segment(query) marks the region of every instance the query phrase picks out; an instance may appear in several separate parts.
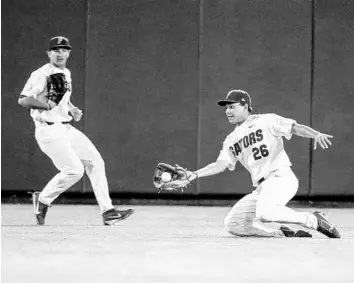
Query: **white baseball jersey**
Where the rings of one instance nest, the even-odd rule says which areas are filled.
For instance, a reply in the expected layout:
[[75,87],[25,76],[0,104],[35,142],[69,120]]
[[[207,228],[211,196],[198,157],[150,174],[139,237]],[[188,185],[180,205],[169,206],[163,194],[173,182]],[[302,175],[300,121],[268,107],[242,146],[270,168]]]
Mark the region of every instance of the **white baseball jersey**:
[[292,119],[288,119],[275,114],[260,114],[256,115],[250,115],[246,121],[239,126],[236,127],[234,131],[227,136],[223,144],[223,147],[219,155],[218,160],[229,161],[229,170],[233,171],[238,160],[250,172],[252,179],[253,185],[257,186],[258,181],[262,178],[266,178],[271,172],[281,168],[291,166],[291,163],[284,149],[282,137],[290,139],[292,135],[292,125],[297,122]]
[[32,73],[25,86],[20,94],[28,97],[33,97],[44,102],[46,101],[44,97],[47,93],[47,89],[46,85],[48,76],[55,73],[64,73],[68,84],[68,90],[65,94],[62,99],[56,107],[49,111],[45,111],[34,109],[30,110],[31,115],[36,125],[38,125],[42,122],[64,122],[71,121],[72,119],[68,112],[69,111],[68,104],[69,103],[72,90],[71,79],[71,75],[70,71],[66,68],[62,70],[49,63],[43,66]]

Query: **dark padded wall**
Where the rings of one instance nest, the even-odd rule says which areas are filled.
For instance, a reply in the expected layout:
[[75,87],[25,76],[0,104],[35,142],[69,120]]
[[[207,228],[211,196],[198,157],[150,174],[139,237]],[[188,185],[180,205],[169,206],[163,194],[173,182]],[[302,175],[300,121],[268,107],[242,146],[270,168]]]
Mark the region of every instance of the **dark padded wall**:
[[[310,112],[310,78],[311,38],[311,3],[306,1],[265,1],[229,0],[227,1],[203,1],[201,31],[201,83],[200,110],[199,167],[204,166],[216,159],[218,155],[225,136],[234,129],[227,121],[223,109],[215,105],[216,101],[225,97],[229,89],[243,89],[248,91],[252,97],[254,110],[258,113],[274,112],[280,115],[293,118],[302,123],[309,124]],[[234,172],[225,172],[217,176],[202,179],[198,188],[201,193],[242,193],[250,192],[252,186],[249,174],[239,163]],[[291,141],[285,143],[285,147],[293,163],[293,168],[300,180],[299,194],[307,194],[308,190],[309,154],[309,141],[294,136]]]
[[[110,188],[112,192],[157,192],[152,183],[153,170],[158,162],[176,163],[193,168],[196,164],[196,135],[197,95],[198,77],[197,73],[198,43],[198,1],[178,1],[174,0],[154,1],[127,1],[106,0],[102,1],[89,1],[88,45],[86,106],[88,114],[85,119],[86,131],[101,153],[105,161]],[[193,192],[192,186],[188,191]]]
[[312,195],[354,195],[353,185],[354,181],[354,169],[353,165],[354,155],[353,145],[354,135],[354,101],[353,97],[354,89],[354,6],[354,2],[349,0],[339,0],[337,1],[317,1],[316,12],[315,59],[315,71],[313,109],[313,123],[315,128],[326,133],[331,133],[334,137],[332,147],[325,151],[318,151],[314,152]]
[[[204,166],[217,158],[223,140],[232,129],[225,118],[224,109],[216,106],[216,101],[224,97],[231,88],[245,89],[251,94],[255,112],[273,112],[296,119],[300,123],[309,124],[311,114],[314,128],[334,135],[333,147],[325,151],[316,151],[313,156],[311,190],[308,185],[310,168],[309,140],[297,137],[285,142],[285,147],[293,163],[293,168],[300,180],[299,195],[353,195],[353,141],[354,118],[353,114],[354,32],[354,4],[350,0],[316,1],[315,24],[313,108],[310,112],[311,90],[311,1],[183,1],[127,1],[78,1],[70,0],[48,1],[15,1],[2,2],[2,190],[13,191],[41,189],[56,171],[50,160],[39,149],[34,138],[34,126],[27,110],[17,104],[18,96],[31,72],[48,61],[45,52],[49,37],[60,35],[68,36],[74,48],[68,65],[73,75],[73,103],[84,109],[84,120],[75,125],[89,136],[105,159],[111,191],[122,192],[155,192],[151,177],[157,162],[177,163],[192,169]],[[220,175],[201,180],[197,188],[193,186],[187,190],[193,193],[248,193],[252,187],[249,175],[239,164],[235,172],[226,172]],[[71,190],[92,191],[86,179],[85,184],[79,183]]]
[[[34,126],[28,110],[17,104],[18,97],[31,73],[33,71],[48,62],[46,52],[49,38],[58,35],[68,36],[74,48],[68,66],[72,70],[73,84],[73,102],[79,106],[84,105],[82,92],[84,80],[85,13],[86,15],[85,1],[66,0],[56,1],[44,1],[34,0],[28,1],[14,0],[2,2],[2,115],[2,190],[16,191],[25,190],[41,190],[49,179],[56,173],[56,169],[49,159],[39,148],[34,137]],[[79,190],[82,186],[78,184],[73,190]],[[81,122],[78,127],[82,127]]]

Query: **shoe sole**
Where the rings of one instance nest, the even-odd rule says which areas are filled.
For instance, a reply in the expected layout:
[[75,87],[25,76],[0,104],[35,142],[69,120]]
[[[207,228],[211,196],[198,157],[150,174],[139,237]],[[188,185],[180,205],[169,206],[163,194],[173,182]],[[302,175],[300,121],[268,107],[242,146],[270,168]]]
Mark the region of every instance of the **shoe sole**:
[[302,230],[298,230],[296,231],[287,227],[281,225],[280,230],[284,233],[285,237],[297,237],[304,238],[302,237],[309,238],[313,236],[311,234],[307,232]]
[[302,230],[298,230],[295,234],[295,237],[306,238],[311,238],[312,236],[311,234],[307,232]]
[[331,231],[327,231],[326,229],[320,227],[316,230],[323,234],[330,238],[341,238],[340,232],[339,232],[338,228],[325,217],[322,213],[318,212],[315,212],[313,213],[318,220],[319,222],[319,219],[327,223],[332,227]]
[[127,218],[133,214],[134,212],[133,208],[130,213],[126,214],[124,217],[117,219],[105,221],[103,221],[104,223],[104,225],[109,226],[111,226],[118,222],[123,220]]

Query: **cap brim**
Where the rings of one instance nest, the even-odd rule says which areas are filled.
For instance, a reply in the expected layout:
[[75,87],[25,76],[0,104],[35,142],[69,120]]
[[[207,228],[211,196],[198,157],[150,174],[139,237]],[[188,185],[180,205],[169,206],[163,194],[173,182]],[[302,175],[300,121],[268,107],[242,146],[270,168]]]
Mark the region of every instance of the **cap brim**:
[[221,100],[217,102],[217,105],[221,106],[225,106],[231,104],[236,103],[239,101],[229,100]]
[[70,50],[72,49],[72,47],[67,45],[55,45],[57,46],[50,47],[49,51],[50,50],[51,50],[59,48],[64,48]]

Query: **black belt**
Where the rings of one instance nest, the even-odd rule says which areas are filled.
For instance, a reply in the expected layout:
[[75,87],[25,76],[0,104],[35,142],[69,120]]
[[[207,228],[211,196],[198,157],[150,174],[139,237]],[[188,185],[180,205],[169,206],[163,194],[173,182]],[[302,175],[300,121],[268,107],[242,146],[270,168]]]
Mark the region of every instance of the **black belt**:
[[262,178],[258,180],[257,185],[260,185],[264,180],[265,182],[265,178],[263,176]]
[[274,172],[280,170],[278,169],[271,171],[267,177],[265,178],[265,177],[260,178],[257,183],[257,185],[259,185],[266,180],[266,178],[267,178]]
[[[45,122],[49,125],[53,125],[55,123],[53,122]],[[71,122],[57,122],[59,123],[64,124],[68,124]]]

